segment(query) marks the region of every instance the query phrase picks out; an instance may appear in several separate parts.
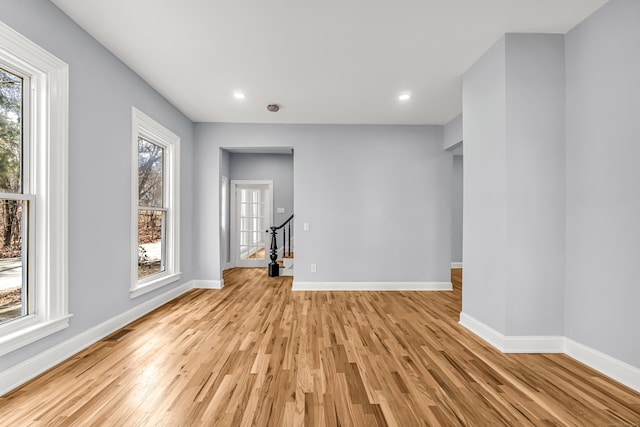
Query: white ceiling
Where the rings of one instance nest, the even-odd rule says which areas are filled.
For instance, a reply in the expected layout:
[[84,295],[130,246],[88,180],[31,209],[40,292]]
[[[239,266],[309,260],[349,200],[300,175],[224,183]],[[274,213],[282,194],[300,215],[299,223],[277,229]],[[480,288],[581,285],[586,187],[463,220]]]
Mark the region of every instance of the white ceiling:
[[[608,0],[214,0],[51,0],[61,9],[136,72],[192,120],[202,122],[401,124],[444,124],[461,112],[461,78],[464,71],[505,32],[542,32],[565,33]],[[397,100],[401,91],[410,91],[413,97],[405,103]],[[282,107],[279,113],[267,112],[266,104],[277,103]],[[242,90],[248,96],[240,101],[231,97],[234,90]]]

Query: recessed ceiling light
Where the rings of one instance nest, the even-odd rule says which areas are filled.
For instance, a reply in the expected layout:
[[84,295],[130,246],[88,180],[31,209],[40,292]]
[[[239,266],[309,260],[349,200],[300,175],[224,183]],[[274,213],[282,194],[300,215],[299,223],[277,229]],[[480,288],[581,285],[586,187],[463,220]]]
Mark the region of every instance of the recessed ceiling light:
[[246,95],[244,93],[240,92],[234,92],[233,95],[234,98],[237,99],[241,100],[246,98]]
[[406,101],[410,99],[411,97],[412,96],[408,93],[403,93],[398,96],[398,99],[401,101]]

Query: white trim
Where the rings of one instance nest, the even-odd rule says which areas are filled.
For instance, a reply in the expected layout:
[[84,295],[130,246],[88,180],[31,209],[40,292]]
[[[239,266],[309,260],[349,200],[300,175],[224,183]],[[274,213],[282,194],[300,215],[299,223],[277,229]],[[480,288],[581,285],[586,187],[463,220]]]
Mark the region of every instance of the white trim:
[[506,336],[480,321],[462,312],[460,316],[459,324],[463,326],[484,340],[503,353],[564,353],[564,336]]
[[504,353],[564,353],[564,336],[506,336],[504,342]]
[[193,288],[193,282],[188,282],[138,305],[131,309],[78,334],[55,346],[0,373],[0,397],[8,392],[76,354],[105,337],[139,318],[185,293]]
[[452,291],[452,282],[303,282],[293,280],[292,291]]
[[503,353],[505,347],[504,340],[505,336],[494,329],[479,321],[463,312],[461,312],[460,315],[459,324],[467,329],[488,343]]
[[2,350],[0,354],[7,354],[35,341],[62,330],[69,326],[69,320],[73,315],[66,316],[47,321],[34,322],[33,324],[25,326],[13,333],[0,337],[0,347]]
[[601,373],[611,378],[640,393],[640,369],[599,351],[566,337],[565,338],[564,352],[569,356]]
[[466,328],[479,337],[503,353],[563,353],[574,359],[640,393],[640,369],[592,348],[563,336],[506,336],[465,313],[461,313],[459,324]]
[[193,288],[198,289],[221,289],[224,287],[224,283],[223,279],[219,280],[193,280]]
[[[161,124],[135,107],[132,107],[131,118],[131,221],[131,275],[130,298],[134,298],[174,282],[180,279],[180,137],[167,129]],[[138,279],[138,208],[138,137],[143,138],[154,144],[161,146],[165,151],[164,164],[165,182],[164,195],[166,201],[164,207],[167,211],[166,229],[165,271],[150,277]]]
[[144,283],[144,285],[139,286],[130,290],[130,298],[134,298],[155,290],[159,288],[169,284],[178,281],[181,277],[181,273],[180,272],[173,274],[160,276],[155,280],[149,281]]
[[452,269],[463,268],[463,262],[451,262],[451,267]]
[[28,179],[30,188],[24,191],[35,195],[35,217],[32,222],[38,225],[35,230],[35,243],[31,253],[35,258],[31,274],[35,273],[35,314],[3,324],[0,328],[3,344],[0,349],[2,355],[36,341],[48,335],[68,327],[68,203],[69,78],[69,66],[0,21],[0,60],[15,67],[28,78],[31,83],[29,105],[29,135],[30,147],[27,154],[31,164]]
[[13,200],[23,201],[34,202],[36,198],[35,197],[35,196],[31,194],[19,193],[0,193],[0,199],[4,199]]

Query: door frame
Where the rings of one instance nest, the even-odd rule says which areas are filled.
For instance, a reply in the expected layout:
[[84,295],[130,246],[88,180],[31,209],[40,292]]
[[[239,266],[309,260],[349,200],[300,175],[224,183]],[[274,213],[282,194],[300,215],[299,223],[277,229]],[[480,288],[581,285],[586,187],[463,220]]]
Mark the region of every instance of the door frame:
[[230,180],[227,176],[220,174],[220,198],[219,202],[220,206],[220,256],[221,260],[220,263],[222,271],[233,267],[233,258],[231,254],[230,242],[231,236],[231,194]]
[[[265,231],[273,224],[273,180],[236,180],[232,179],[230,182],[231,209],[230,222],[231,223],[230,236],[231,240],[230,245],[230,261],[237,267],[241,267],[239,264],[240,261],[237,257],[239,232],[238,228],[237,213],[237,188],[240,184],[241,186],[262,185],[267,185],[268,194],[266,195],[268,218],[267,216],[268,225]],[[269,239],[265,239],[265,252],[264,267],[266,268],[269,262]]]

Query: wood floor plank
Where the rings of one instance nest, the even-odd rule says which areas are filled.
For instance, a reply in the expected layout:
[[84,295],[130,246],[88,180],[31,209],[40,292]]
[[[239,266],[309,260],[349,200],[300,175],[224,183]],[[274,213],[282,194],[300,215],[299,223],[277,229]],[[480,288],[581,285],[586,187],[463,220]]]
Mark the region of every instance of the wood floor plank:
[[193,290],[130,324],[0,399],[0,426],[70,426],[74,425],[145,426],[496,426],[595,425],[640,426],[640,395],[562,354],[501,354],[457,323],[461,305],[461,270],[452,270],[453,292],[291,292],[291,278],[268,278],[262,269],[233,269],[224,273],[224,290]]

